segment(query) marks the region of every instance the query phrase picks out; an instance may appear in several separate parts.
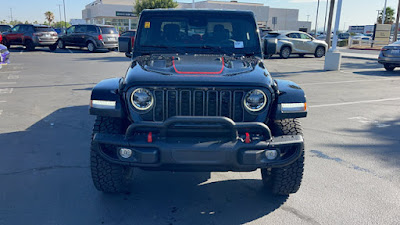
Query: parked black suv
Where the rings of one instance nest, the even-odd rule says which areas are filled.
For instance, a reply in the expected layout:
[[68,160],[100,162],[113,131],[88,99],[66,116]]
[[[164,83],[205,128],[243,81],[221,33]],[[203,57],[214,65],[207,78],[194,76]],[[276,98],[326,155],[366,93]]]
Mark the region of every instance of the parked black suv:
[[120,192],[125,190],[133,168],[149,170],[196,171],[253,171],[261,168],[262,180],[273,193],[285,195],[297,192],[302,180],[304,164],[304,144],[301,126],[298,119],[307,115],[305,94],[297,84],[289,81],[273,79],[263,63],[261,43],[254,14],[249,11],[202,10],[173,10],[144,10],[141,14],[133,50],[132,61],[125,77],[104,80],[95,86],[91,95],[90,114],[96,115],[91,146],[91,173],[94,184],[97,189],[104,192]]
[[68,46],[87,47],[90,52],[94,52],[97,49],[106,49],[113,50],[118,47],[118,40],[119,34],[115,27],[111,26],[103,25],[75,25],[68,28],[65,34],[59,37],[58,44],[59,49],[63,49]]
[[58,35],[53,28],[45,25],[20,24],[15,26],[10,30],[2,34],[3,38],[3,43],[8,49],[12,45],[22,45],[26,47],[26,49],[30,51],[35,49],[37,47],[48,47],[52,51],[56,50],[57,46],[56,43],[58,39]]

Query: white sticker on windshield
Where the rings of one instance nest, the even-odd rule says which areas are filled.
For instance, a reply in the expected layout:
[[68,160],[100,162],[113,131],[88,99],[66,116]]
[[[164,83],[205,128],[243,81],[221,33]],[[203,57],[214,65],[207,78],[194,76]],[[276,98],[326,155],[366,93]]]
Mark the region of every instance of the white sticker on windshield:
[[235,41],[234,44],[234,48],[244,48],[244,45],[243,41]]

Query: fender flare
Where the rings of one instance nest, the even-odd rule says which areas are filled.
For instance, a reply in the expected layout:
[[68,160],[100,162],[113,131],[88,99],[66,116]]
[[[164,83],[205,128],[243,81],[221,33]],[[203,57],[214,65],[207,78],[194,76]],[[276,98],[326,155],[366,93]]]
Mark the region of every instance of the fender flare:
[[307,116],[307,110],[302,112],[284,113],[282,111],[282,103],[306,103],[306,97],[305,93],[300,86],[295,83],[291,81],[275,79],[277,93],[276,101],[273,107],[272,113],[272,117],[276,120],[291,118],[301,118]]
[[[120,92],[120,84],[124,78],[113,78],[111,79],[107,79],[100,82],[92,89],[90,105],[89,112],[92,115],[123,118],[125,116],[122,98]],[[108,106],[105,108],[92,103],[93,101],[104,101],[113,103],[116,105],[113,107]]]

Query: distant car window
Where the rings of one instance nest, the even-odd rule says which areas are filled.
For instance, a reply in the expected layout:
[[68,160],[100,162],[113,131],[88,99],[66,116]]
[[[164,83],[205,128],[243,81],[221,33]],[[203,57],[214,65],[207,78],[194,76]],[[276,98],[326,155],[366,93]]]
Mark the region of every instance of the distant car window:
[[309,35],[301,33],[300,32],[301,39],[305,39],[310,40],[312,39]]
[[68,28],[66,32],[68,34],[76,33],[75,32],[75,26],[72,26]]
[[19,32],[20,26],[16,26],[12,28],[12,32]]
[[116,28],[112,27],[100,27],[102,34],[118,34],[118,30],[117,32]]
[[78,25],[77,27],[76,25],[75,33],[85,33],[87,31],[86,27],[88,26],[82,25]]
[[50,27],[36,27],[34,28],[35,32],[49,32],[54,31],[54,29]]
[[291,33],[287,35],[289,38],[300,39],[301,37],[299,33]]
[[277,33],[268,33],[266,36],[266,38],[275,38],[279,36],[281,34]]
[[87,32],[90,33],[88,32],[93,33],[97,33],[97,30],[95,26],[87,26]]
[[0,33],[8,31],[12,28],[11,27],[6,25],[0,25]]
[[137,32],[133,31],[126,31],[128,32],[124,32],[123,34],[120,35],[122,36],[126,36],[130,37],[131,36],[135,36],[135,33]]

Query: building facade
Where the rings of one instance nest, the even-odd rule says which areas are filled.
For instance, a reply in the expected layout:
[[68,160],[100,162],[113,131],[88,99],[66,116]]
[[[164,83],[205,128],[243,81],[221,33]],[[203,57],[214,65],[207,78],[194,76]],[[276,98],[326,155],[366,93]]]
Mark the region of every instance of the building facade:
[[[212,9],[250,10],[254,12],[257,21],[260,27],[265,29],[282,30],[311,30],[311,22],[301,21],[298,20],[299,14],[299,10],[297,9],[272,8],[259,3],[245,3],[234,1],[227,2],[223,1],[199,1],[195,3],[195,8]],[[95,1],[87,5],[82,12],[82,18],[89,24],[102,24],[113,25],[120,28],[121,30],[134,29],[136,28],[138,21],[137,16],[133,13],[134,9],[134,0],[95,0]],[[179,3],[178,8],[192,8],[192,3]]]
[[122,30],[136,29],[138,21],[138,17],[133,13],[134,9],[134,0],[96,0],[89,4],[88,4],[82,12],[82,19],[86,21],[87,24],[99,24],[112,25]]
[[[299,14],[299,9],[294,9],[272,8],[263,4],[259,3],[246,3],[235,1],[226,2],[220,1],[200,1],[195,3],[195,8],[223,9],[240,10],[249,10],[254,12],[257,21],[260,27],[265,29],[282,30],[294,30],[307,29],[307,31],[311,31],[311,22],[301,21],[298,20]],[[192,3],[179,3],[178,8],[193,8]]]

